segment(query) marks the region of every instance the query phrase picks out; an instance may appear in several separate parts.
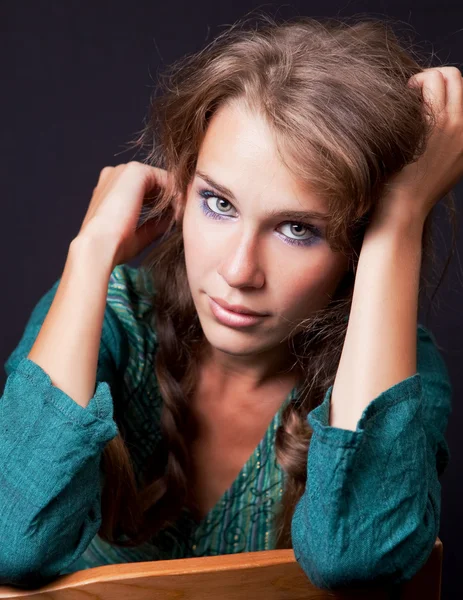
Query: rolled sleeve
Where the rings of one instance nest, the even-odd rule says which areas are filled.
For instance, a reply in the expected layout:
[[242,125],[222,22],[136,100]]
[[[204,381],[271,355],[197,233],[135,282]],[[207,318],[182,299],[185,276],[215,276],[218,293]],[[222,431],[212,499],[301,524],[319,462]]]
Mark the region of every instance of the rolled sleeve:
[[46,371],[27,356],[50,306],[58,286],[59,280],[39,301],[33,311],[20,341],[4,365],[8,376],[0,405],[0,583],[28,587],[42,584],[56,576],[83,553],[101,526],[101,454],[106,444],[117,435],[118,429],[113,417],[114,406],[111,386],[119,374],[123,344],[113,311],[107,305],[100,346],[95,391],[88,405],[84,408],[53,383]]
[[106,443],[117,434],[117,427],[112,418],[112,399],[107,382],[99,382],[95,393],[86,409],[81,407],[62,391],[51,383],[50,377],[35,363],[26,358],[22,360],[7,382],[3,396],[0,401],[0,517],[0,582],[18,585],[41,583],[47,578],[56,576],[60,570],[82,553],[98,530],[101,522],[99,474],[100,454]]
[[307,416],[313,432],[308,455],[306,489],[296,507],[292,524],[293,547],[298,561],[313,583],[323,589],[360,585],[372,582],[400,583],[412,577],[427,561],[439,531],[441,486],[438,478],[448,463],[449,453],[444,434],[450,407],[451,390],[445,365],[434,344],[432,336],[421,325],[418,334],[418,372],[383,392],[366,407],[354,431],[329,426],[329,411],[333,385],[328,389],[323,402]]

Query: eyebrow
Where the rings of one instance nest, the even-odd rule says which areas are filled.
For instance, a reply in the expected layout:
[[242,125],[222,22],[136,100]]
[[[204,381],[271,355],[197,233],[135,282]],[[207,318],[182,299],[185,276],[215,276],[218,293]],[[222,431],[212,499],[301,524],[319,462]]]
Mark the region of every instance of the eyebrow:
[[[329,221],[329,215],[315,211],[284,210],[279,210],[273,209],[267,212],[267,216],[272,218],[276,217],[292,219],[316,219],[325,221]],[[236,201],[235,196],[229,188],[216,182],[209,176],[202,171],[196,170],[196,175],[205,181],[209,185],[217,190],[222,194]]]

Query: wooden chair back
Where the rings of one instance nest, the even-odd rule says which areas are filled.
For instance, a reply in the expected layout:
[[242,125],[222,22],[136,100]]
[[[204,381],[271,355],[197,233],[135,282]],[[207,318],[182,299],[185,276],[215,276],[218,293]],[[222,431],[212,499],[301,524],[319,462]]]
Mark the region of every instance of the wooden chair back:
[[443,551],[442,542],[437,538],[432,554],[426,564],[411,580],[393,590],[382,588],[351,589],[340,591],[322,590],[312,584],[296,561],[292,550],[275,550],[208,557],[119,564],[93,568],[62,576],[43,587],[33,590],[27,590],[6,586],[0,586],[0,599],[26,598],[38,600],[101,600],[256,600],[384,600],[393,598],[399,600],[440,600],[442,557]]

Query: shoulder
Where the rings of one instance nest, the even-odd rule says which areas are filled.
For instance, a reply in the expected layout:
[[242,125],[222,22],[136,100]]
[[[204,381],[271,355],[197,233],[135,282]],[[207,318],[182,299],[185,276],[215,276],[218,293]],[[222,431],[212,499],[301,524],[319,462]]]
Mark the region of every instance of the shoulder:
[[134,385],[138,382],[144,370],[152,363],[157,347],[157,338],[153,324],[153,286],[149,274],[143,267],[132,267],[126,264],[122,264],[115,267],[110,276],[108,287],[105,321],[110,321],[117,337],[124,340],[124,362],[127,370],[126,374]]
[[115,267],[110,276],[108,287],[107,303],[116,314],[121,321],[128,326],[132,325],[137,328],[143,324],[149,317],[152,307],[152,293],[153,291],[148,272],[140,267],[132,267],[126,264],[122,264]]
[[[158,347],[157,337],[154,326],[153,303],[154,289],[150,274],[143,268],[121,264],[114,268],[109,279],[106,309],[106,315],[111,314],[116,326],[120,332],[119,339],[123,339],[122,350],[123,356],[121,374],[123,391],[115,404],[118,408],[117,415],[118,423],[122,424],[127,434],[131,437],[136,465],[148,458],[145,454],[147,448],[153,448],[147,443],[150,436],[156,443],[160,436],[159,429],[160,415],[162,400],[153,364]],[[118,389],[114,393],[119,394]]]

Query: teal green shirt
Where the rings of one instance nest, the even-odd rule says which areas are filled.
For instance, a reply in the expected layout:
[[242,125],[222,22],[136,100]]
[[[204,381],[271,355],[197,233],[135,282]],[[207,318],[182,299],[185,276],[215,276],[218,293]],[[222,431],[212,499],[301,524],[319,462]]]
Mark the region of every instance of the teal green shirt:
[[[184,511],[178,521],[138,548],[123,548],[104,542],[97,534],[101,521],[101,451],[122,427],[138,479],[144,462],[154,453],[161,438],[159,423],[162,401],[154,372],[154,357],[158,343],[150,319],[151,303],[137,279],[138,269],[120,264],[111,273],[99,353],[95,394],[85,409],[52,383],[46,372],[26,357],[38,333],[55,294],[59,281],[36,303],[20,341],[5,364],[7,379],[0,407],[0,584],[39,585],[59,575],[108,564],[258,551],[276,547],[271,522],[282,496],[285,476],[275,457],[275,437],[283,408],[296,397],[294,388],[270,423],[269,428],[229,489],[200,523]],[[292,543],[297,560],[315,586],[331,588],[377,581],[399,583],[412,577],[428,559],[439,531],[441,492],[439,478],[449,461],[449,451],[444,435],[451,407],[451,388],[445,364],[429,331],[417,325],[417,373],[378,395],[365,409],[354,432],[329,426],[330,386],[321,405],[307,415],[313,432],[307,463],[307,486],[292,519]]]

